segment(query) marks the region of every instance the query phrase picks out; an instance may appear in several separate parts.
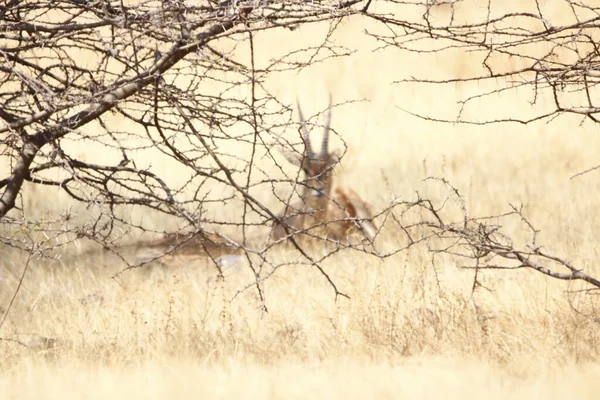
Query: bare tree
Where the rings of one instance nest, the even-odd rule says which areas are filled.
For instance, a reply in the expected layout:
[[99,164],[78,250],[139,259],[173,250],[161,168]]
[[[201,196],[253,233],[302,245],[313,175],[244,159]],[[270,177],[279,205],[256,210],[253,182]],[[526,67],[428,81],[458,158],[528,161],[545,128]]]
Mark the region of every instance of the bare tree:
[[[507,90],[530,87],[533,101],[550,93],[554,107],[526,120],[501,115],[487,122],[463,119],[463,111],[476,100],[499,91],[483,92],[463,100],[457,120],[466,123],[529,122],[572,112],[597,123],[596,89],[598,56],[596,44],[600,7],[573,0],[563,0],[573,15],[554,22],[537,0],[515,4],[516,9],[497,14],[493,0],[488,0],[483,8],[474,0],[438,1],[250,1],[138,1],[80,0],[28,1],[10,0],[0,7],[0,161],[4,171],[0,179],[0,240],[3,244],[38,254],[84,237],[112,250],[125,233],[135,230],[164,236],[142,243],[159,246],[163,255],[199,249],[208,254],[244,254],[256,277],[256,289],[279,266],[266,257],[270,246],[253,234],[274,224],[294,230],[277,212],[290,206],[291,196],[280,195],[280,187],[287,184],[288,192],[307,186],[307,177],[286,174],[273,149],[278,146],[301,153],[303,144],[300,126],[292,118],[292,109],[272,95],[264,84],[269,75],[299,69],[327,58],[349,55],[353,51],[337,46],[329,39],[341,20],[350,16],[369,19],[384,28],[366,31],[383,46],[419,53],[466,51],[479,59],[481,67],[475,75],[442,80],[399,77],[398,84],[450,84],[504,78]],[[292,51],[274,60],[257,64],[256,37],[317,22],[329,24],[329,29],[317,45]],[[24,188],[42,186],[58,190],[88,208],[74,210],[65,205],[63,215],[44,216],[28,208]],[[173,217],[178,225],[158,229],[128,215],[139,209]],[[314,257],[290,235],[290,242],[306,263],[319,269],[339,295],[338,289],[318,263],[329,255]],[[384,254],[362,247],[339,243],[337,249],[350,248],[383,257],[440,234],[399,241],[397,250]],[[429,225],[419,222],[415,226],[456,234],[468,242],[480,227],[447,232],[448,222]],[[502,251],[482,228],[488,243],[472,249],[512,255],[523,264],[528,253]],[[376,211],[374,217],[384,216],[400,204],[412,210],[413,203],[391,203],[385,210]],[[212,208],[237,210],[236,219],[207,211]],[[295,142],[281,136],[284,131],[297,131]],[[432,120],[444,120],[432,114],[420,116]],[[402,232],[411,232],[405,224],[398,225]],[[34,243],[42,236],[45,249]],[[481,13],[464,13],[475,6]],[[177,171],[165,171],[165,164]]]
[[[291,117],[292,109],[269,93],[264,83],[268,76],[290,70],[298,70],[328,58],[349,55],[352,51],[335,45],[328,39],[343,18],[363,12],[358,0],[334,1],[145,1],[127,3],[103,0],[9,1],[0,7],[0,158],[4,176],[0,176],[0,240],[4,245],[40,254],[85,237],[116,253],[124,236],[131,232],[149,232],[153,237],[136,244],[160,248],[162,254],[202,252],[212,256],[227,254],[257,256],[259,266],[250,265],[259,281],[264,264],[277,268],[266,259],[267,248],[252,232],[261,227],[269,228],[275,220],[286,225],[276,214],[291,197],[278,195],[280,185],[296,186],[302,179],[299,175],[288,176],[278,162],[274,146],[284,146],[291,152],[298,143],[283,138],[282,132],[293,130],[301,143],[298,126]],[[291,51],[280,58],[257,64],[256,37],[276,30],[291,29],[317,22],[329,24],[329,30],[316,45]],[[65,205],[63,214],[49,216],[28,207],[24,190],[36,187],[57,188],[49,196],[62,192],[86,209]],[[138,208],[175,218],[176,226],[157,228],[131,216]],[[317,263],[292,237],[291,242],[309,264],[321,269]],[[206,209],[236,209],[236,218],[227,218]],[[267,196],[281,200],[271,208],[264,200]],[[36,238],[43,237],[44,248],[36,245]],[[178,169],[169,175],[164,166]],[[250,246],[253,238],[259,245]]]

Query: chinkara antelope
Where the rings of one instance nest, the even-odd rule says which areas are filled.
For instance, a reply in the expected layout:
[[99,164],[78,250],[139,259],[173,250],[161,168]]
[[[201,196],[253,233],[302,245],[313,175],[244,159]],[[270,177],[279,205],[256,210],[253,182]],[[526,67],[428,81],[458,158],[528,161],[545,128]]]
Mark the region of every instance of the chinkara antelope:
[[[312,147],[310,134],[299,104],[298,107],[301,135],[304,145],[303,153],[283,153],[289,162],[300,167],[306,178],[297,184],[301,185],[300,199],[287,205],[284,211],[273,224],[270,238],[277,242],[284,242],[291,237],[299,234],[317,237],[324,237],[329,240],[347,242],[354,234],[359,234],[372,243],[378,231],[367,203],[360,198],[357,193],[348,188],[337,187],[333,190],[334,167],[338,164],[340,157],[339,150],[329,151],[329,139],[331,116],[331,106],[328,110],[320,150],[316,153]],[[239,260],[243,252],[239,247],[225,240],[219,235],[202,232],[183,234],[168,234],[161,238],[147,241],[142,241],[121,247],[120,251],[130,247],[139,257],[145,258],[167,254],[173,256],[209,256],[216,260],[220,259],[227,263]]]
[[339,161],[340,155],[339,151],[328,151],[331,116],[331,106],[329,107],[324,128],[320,151],[315,152],[311,144],[310,135],[300,107],[298,104],[298,111],[301,135],[304,145],[304,153],[283,153],[288,161],[300,167],[305,175],[304,181],[297,183],[302,185],[299,200],[287,205],[285,211],[279,215],[279,220],[283,222],[275,221],[272,230],[272,238],[276,241],[283,241],[297,233],[305,233],[312,236],[323,236],[330,240],[341,241],[347,241],[354,233],[361,233],[371,244],[377,232],[377,228],[372,219],[368,204],[364,201],[351,189],[338,187],[332,192],[334,168]]

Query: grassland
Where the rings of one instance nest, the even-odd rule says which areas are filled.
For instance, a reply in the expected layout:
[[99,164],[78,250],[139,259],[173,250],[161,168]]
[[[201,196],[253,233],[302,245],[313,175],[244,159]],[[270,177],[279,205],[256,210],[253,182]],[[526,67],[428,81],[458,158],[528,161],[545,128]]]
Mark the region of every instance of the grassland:
[[[317,271],[296,265],[280,271],[265,283],[267,313],[261,312],[261,303],[253,290],[239,291],[253,278],[244,267],[230,269],[221,281],[206,261],[173,260],[168,270],[155,273],[136,271],[111,279],[120,266],[93,256],[61,264],[33,263],[0,334],[0,399],[251,398],[490,398],[543,399],[596,398],[600,385],[600,335],[597,320],[598,298],[568,291],[572,286],[526,271],[486,273],[483,278],[487,289],[472,293],[473,272],[461,269],[459,260],[443,256],[433,265],[425,248],[415,248],[383,261],[364,255],[341,253],[323,263],[325,269],[351,299],[336,298]],[[363,21],[351,20],[340,27],[335,40],[359,50],[354,57],[330,60],[296,74],[278,76],[268,85],[283,100],[292,104],[296,97],[313,113],[325,107],[329,91],[336,101],[367,99],[336,108],[332,124],[350,146],[338,178],[379,208],[396,195],[410,200],[416,191],[428,196],[439,196],[439,189],[422,181],[427,176],[445,177],[465,195],[469,214],[483,216],[508,210],[509,204],[520,204],[540,232],[540,244],[600,277],[595,237],[600,236],[598,171],[570,180],[573,175],[599,163],[597,127],[568,116],[547,124],[471,126],[430,123],[403,112],[400,108],[441,117],[455,118],[457,99],[504,83],[436,86],[389,85],[393,81],[419,73],[430,77],[465,76],[479,68],[466,54],[412,55],[391,50],[371,51],[375,43],[356,33],[365,28]],[[527,116],[545,107],[551,99],[541,98],[531,106],[531,94],[521,90],[475,102],[466,115],[483,120],[501,115]],[[268,59],[292,41],[300,46],[323,33],[319,26],[265,38],[257,46]],[[6,256],[0,263],[0,307],[7,307],[23,266],[23,258]],[[51,213],[43,193],[30,192],[30,206]],[[514,227],[514,237],[524,235]]]

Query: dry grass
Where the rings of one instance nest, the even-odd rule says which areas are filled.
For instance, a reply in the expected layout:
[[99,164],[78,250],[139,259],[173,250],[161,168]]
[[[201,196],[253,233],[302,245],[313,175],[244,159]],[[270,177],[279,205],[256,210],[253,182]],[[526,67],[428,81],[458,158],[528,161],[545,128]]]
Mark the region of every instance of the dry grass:
[[[598,391],[600,336],[594,313],[600,304],[594,297],[567,293],[568,285],[528,272],[485,274],[487,289],[471,295],[472,273],[458,268],[456,260],[441,257],[433,267],[429,254],[420,248],[382,261],[362,255],[338,254],[323,266],[351,299],[337,299],[317,271],[299,266],[282,270],[265,283],[267,313],[261,313],[259,300],[253,290],[237,292],[252,280],[244,267],[228,269],[224,282],[204,260],[174,260],[168,270],[134,271],[114,280],[109,277],[119,269],[111,260],[81,259],[61,265],[34,264],[1,332],[0,350],[0,398],[373,398],[596,398]],[[438,190],[421,182],[426,175],[445,176],[466,196],[471,215],[486,215],[506,210],[509,203],[523,203],[528,216],[542,232],[540,239],[544,245],[599,276],[595,238],[600,235],[597,172],[570,181],[572,175],[598,163],[600,140],[593,127],[565,117],[547,125],[470,127],[427,123],[400,111],[395,105],[415,111],[454,117],[456,99],[483,87],[390,87],[389,82],[415,73],[414,66],[433,77],[470,71],[464,54],[441,59],[390,52],[362,52],[359,59],[333,60],[292,76],[281,76],[271,82],[272,89],[291,104],[298,93],[309,113],[324,108],[330,90],[338,102],[364,97],[369,100],[337,108],[332,125],[343,134],[350,148],[340,179],[380,207],[394,194],[410,199],[415,191],[435,196]],[[482,119],[499,112],[522,115],[532,112],[527,93],[515,93],[489,99],[469,111]],[[20,258],[0,260],[0,306],[6,307],[24,264]],[[267,59],[294,37],[298,46],[311,39],[304,30],[263,39],[259,47]],[[373,44],[355,33],[365,26],[355,19],[343,25],[336,39],[364,51]],[[42,196],[30,192],[30,205],[45,212]]]

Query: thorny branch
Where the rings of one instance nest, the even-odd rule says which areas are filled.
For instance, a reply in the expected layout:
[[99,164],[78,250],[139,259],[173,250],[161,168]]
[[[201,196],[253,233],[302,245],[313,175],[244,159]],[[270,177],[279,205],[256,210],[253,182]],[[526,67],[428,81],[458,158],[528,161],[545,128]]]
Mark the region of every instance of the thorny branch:
[[[404,51],[423,54],[454,55],[468,55],[468,69],[459,76],[453,76],[443,79],[434,79],[428,76],[415,76],[397,80],[397,84],[446,85],[477,83],[480,90],[462,100],[456,119],[444,119],[434,115],[415,114],[428,120],[480,124],[515,122],[525,124],[541,120],[548,120],[562,114],[575,114],[596,123],[600,112],[598,101],[600,53],[598,45],[598,27],[600,23],[600,5],[591,1],[561,0],[554,2],[527,1],[511,3],[495,0],[482,3],[475,0],[456,0],[447,2],[435,1],[413,5],[413,12],[422,14],[422,21],[408,23],[400,13],[366,15],[388,27],[388,32],[368,32],[385,48],[393,47]],[[486,98],[517,92],[530,94],[530,103],[536,106],[536,116],[524,119],[504,114],[502,109],[496,109],[496,118],[481,120],[477,112]],[[502,82],[505,87],[498,89],[498,85],[484,86],[484,82]],[[427,39],[431,39],[426,47],[422,45]]]
[[[410,232],[410,236],[424,238],[429,250],[434,254],[446,254],[462,260],[469,260],[473,263],[462,267],[478,271],[494,269],[500,270],[531,269],[555,279],[571,281],[582,281],[591,285],[593,290],[600,290],[600,280],[574,265],[566,259],[544,250],[537,242],[538,232],[523,212],[522,207],[510,206],[510,211],[499,215],[480,217],[473,217],[468,215],[465,208],[461,206],[461,218],[456,218],[456,212],[452,213],[448,210],[453,203],[462,203],[463,199],[456,188],[452,187],[446,180],[438,179],[449,191],[449,195],[439,206],[427,199],[419,197],[416,201],[404,203],[404,215],[411,211],[412,219],[408,221],[403,218],[395,218],[396,223],[405,231]],[[503,227],[515,218],[525,232],[529,232],[529,241],[521,244],[515,244],[513,227],[508,233]],[[419,218],[414,218],[415,212]],[[454,215],[450,218],[447,214]]]

